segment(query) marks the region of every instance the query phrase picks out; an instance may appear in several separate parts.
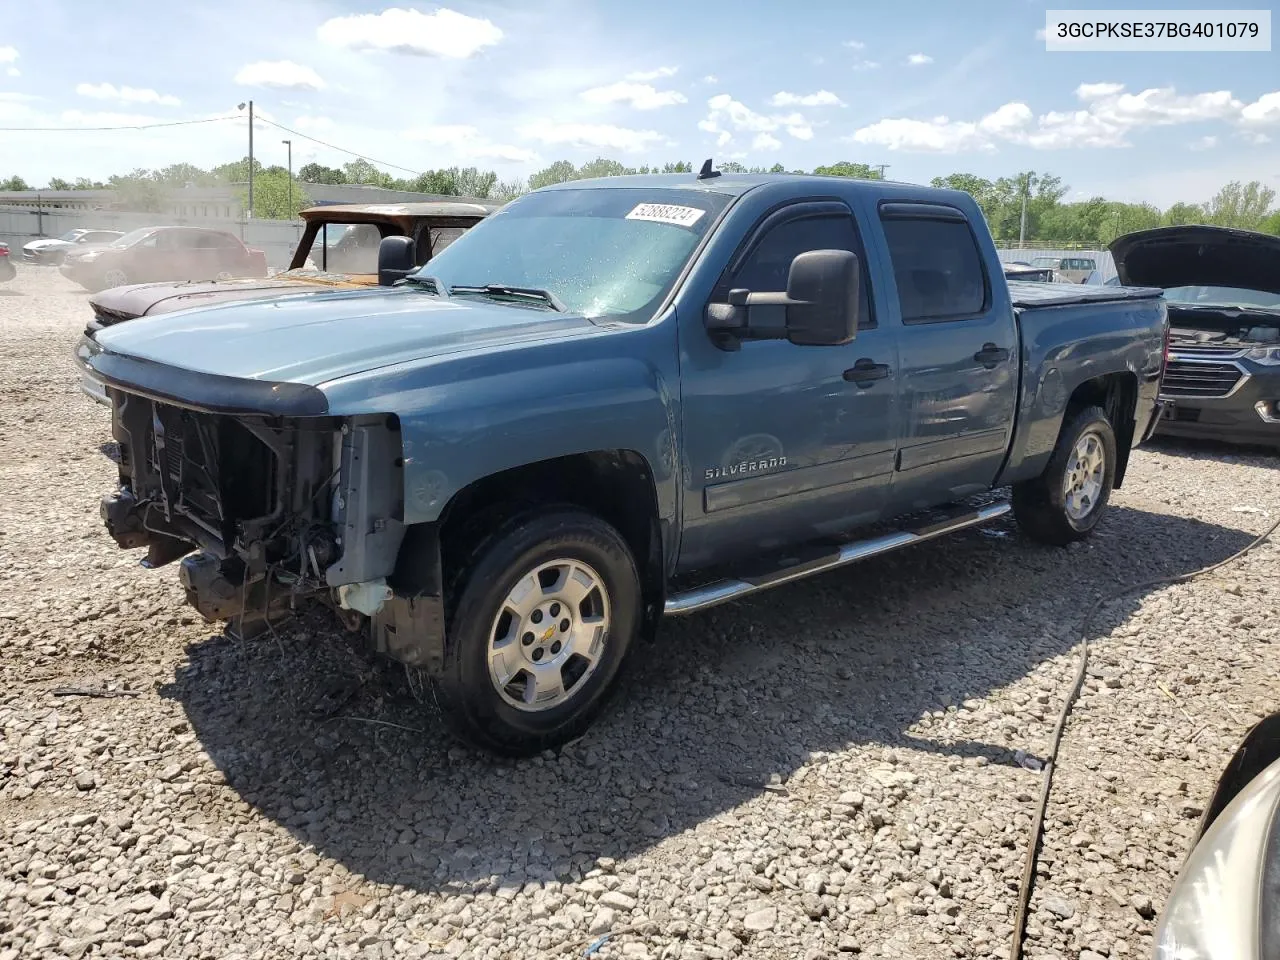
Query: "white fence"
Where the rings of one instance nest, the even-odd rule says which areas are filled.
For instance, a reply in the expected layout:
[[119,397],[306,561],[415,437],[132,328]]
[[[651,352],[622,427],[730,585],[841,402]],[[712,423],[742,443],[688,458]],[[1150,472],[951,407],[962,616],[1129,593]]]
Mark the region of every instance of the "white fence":
[[1103,282],[1115,276],[1117,272],[1110,252],[1103,250],[1071,250],[1003,248],[997,251],[1000,261],[1005,264],[1014,261],[1030,263],[1037,257],[1072,258],[1089,258],[1096,262]]
[[127,232],[139,228],[164,225],[196,226],[232,232],[248,245],[264,251],[270,268],[286,269],[303,231],[302,221],[251,220],[245,221],[205,218],[173,218],[160,214],[62,210],[49,211],[11,210],[0,208],[0,240],[9,243],[14,258],[20,258],[22,245],[34,239],[58,236],[77,227],[116,230]]

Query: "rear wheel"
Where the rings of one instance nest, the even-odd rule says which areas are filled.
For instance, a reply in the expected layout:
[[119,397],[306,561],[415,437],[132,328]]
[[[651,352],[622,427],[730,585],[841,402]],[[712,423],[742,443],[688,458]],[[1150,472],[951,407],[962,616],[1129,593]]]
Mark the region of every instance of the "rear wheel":
[[127,285],[129,281],[127,274],[121,269],[117,268],[113,268],[106,271],[102,276],[102,280],[99,289],[107,289]]
[[529,755],[580,736],[604,704],[641,622],[641,590],[635,562],[625,541],[613,527],[590,513],[567,507],[540,510],[514,517],[478,543],[464,562],[451,589],[444,670],[436,683],[448,721],[463,738],[484,748],[511,755]]
[[1086,538],[1098,523],[1107,504],[1114,484],[1117,449],[1115,434],[1105,412],[1100,407],[1092,406],[1076,412],[1063,428],[1058,443],[1044,472],[1038,478],[1015,485],[1013,491],[1013,510],[1020,527],[1033,539],[1053,545],[1064,545]]

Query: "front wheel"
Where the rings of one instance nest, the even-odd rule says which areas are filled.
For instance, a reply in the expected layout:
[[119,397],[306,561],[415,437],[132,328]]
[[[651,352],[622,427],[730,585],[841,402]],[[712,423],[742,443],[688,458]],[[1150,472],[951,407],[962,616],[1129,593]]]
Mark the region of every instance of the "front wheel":
[[610,525],[592,514],[572,508],[553,508],[514,517],[475,546],[464,562],[450,594],[445,665],[436,685],[448,721],[463,738],[479,746],[509,755],[530,755],[580,736],[604,704],[641,623],[641,588],[635,562],[623,537]]
[[1115,433],[1102,408],[1094,406],[1077,411],[1064,427],[1045,471],[1038,478],[1015,485],[1013,491],[1013,510],[1020,527],[1032,538],[1044,543],[1062,546],[1085,538],[1093,531],[1106,507],[1114,482],[1117,453]]

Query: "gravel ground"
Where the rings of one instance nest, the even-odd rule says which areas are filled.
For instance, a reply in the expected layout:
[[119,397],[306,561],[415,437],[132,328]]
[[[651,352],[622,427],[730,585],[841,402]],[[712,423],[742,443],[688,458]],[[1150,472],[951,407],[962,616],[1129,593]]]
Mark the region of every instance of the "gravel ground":
[[[1057,552],[1029,544],[1009,522],[939,541],[667,625],[656,644],[644,649],[618,702],[586,738],[558,754],[518,763],[497,761],[449,742],[420,690],[396,668],[367,658],[325,620],[306,620],[246,646],[219,636],[183,605],[174,567],[148,573],[108,539],[97,516],[97,498],[113,484],[107,412],[79,394],[68,354],[88,312],[84,296],[52,270],[25,268],[0,298],[0,957],[572,957],[604,931],[620,931],[597,957],[1003,957],[1040,777],[1019,761],[1042,754],[1075,666],[1076,627],[1093,598],[1120,583],[1191,570],[1240,549],[1280,511],[1275,457],[1167,445],[1140,450],[1106,520],[1091,542]],[[1266,546],[1239,565],[1199,581],[1115,602],[1100,617],[1090,675],[1064,740],[1029,927],[1028,958],[1141,957],[1214,780],[1250,724],[1277,705],[1280,602],[1276,547]],[[110,699],[54,695],[64,684],[137,693]]]

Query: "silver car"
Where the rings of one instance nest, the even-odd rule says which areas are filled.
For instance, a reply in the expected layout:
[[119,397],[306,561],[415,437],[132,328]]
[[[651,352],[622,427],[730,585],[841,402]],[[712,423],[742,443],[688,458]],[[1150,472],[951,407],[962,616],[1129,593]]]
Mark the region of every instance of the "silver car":
[[1253,728],[1228,765],[1203,816],[1194,845],[1174,885],[1156,929],[1154,960],[1268,960],[1280,956],[1280,712],[1264,719]]

